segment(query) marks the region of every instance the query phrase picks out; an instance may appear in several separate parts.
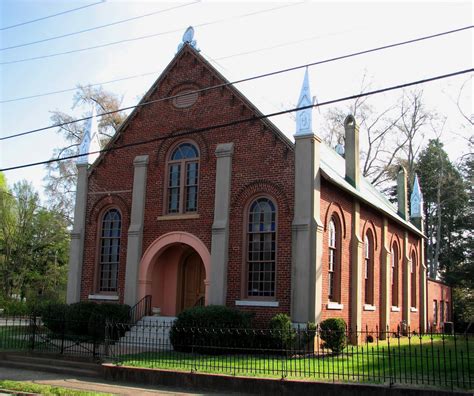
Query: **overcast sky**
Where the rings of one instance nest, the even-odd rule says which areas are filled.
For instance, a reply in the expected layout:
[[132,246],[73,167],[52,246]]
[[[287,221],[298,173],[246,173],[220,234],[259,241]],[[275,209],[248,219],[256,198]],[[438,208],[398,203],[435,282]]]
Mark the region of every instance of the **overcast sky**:
[[[187,26],[194,25],[197,44],[206,58],[230,81],[288,67],[299,65],[374,47],[467,26],[474,24],[472,2],[294,2],[206,1],[172,2],[150,1],[41,1],[1,0],[0,21],[1,124],[0,137],[49,125],[50,110],[59,110],[81,117],[86,109],[71,110],[73,91],[22,100],[10,101],[17,98],[73,88],[78,84],[92,84],[144,74],[148,75],[103,85],[107,89],[123,96],[123,107],[135,104],[175,55],[177,47]],[[414,44],[310,68],[311,90],[319,102],[358,93],[364,73],[374,89],[471,68],[473,61],[473,38],[471,30]],[[466,128],[455,103],[461,86],[468,81],[461,96],[461,106],[472,115],[472,85],[468,74],[423,86],[426,106],[447,120],[441,136],[453,161],[468,150],[465,139],[473,131]],[[264,113],[295,107],[298,97],[304,70],[292,72],[257,80],[236,86]],[[30,135],[0,142],[0,168],[49,159],[53,149],[64,144],[59,135],[52,129]],[[42,190],[45,167],[37,166],[5,173],[10,184],[23,178],[31,181],[38,190]],[[105,25],[138,16],[135,20],[78,34],[12,49],[5,48]],[[381,108],[395,103],[400,96],[400,91],[372,98],[370,103]],[[295,131],[291,116],[285,115],[273,120],[290,138]],[[83,9],[15,27],[11,26],[79,7]],[[60,55],[55,54],[96,46],[103,47]],[[323,109],[314,112],[316,119],[323,115]],[[124,40],[128,41],[111,45],[101,46]],[[322,120],[316,120],[316,129]]]

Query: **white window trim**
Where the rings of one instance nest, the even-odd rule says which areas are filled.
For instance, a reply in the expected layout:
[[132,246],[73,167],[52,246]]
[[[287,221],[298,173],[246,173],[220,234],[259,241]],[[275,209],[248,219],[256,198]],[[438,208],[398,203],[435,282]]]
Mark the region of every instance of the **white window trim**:
[[396,306],[392,306],[391,308],[391,312],[400,312],[400,307]]
[[376,311],[376,306],[369,304],[364,304],[364,308],[363,306],[364,311]]
[[326,306],[327,309],[330,310],[342,310],[344,306],[342,304],[335,302],[328,302],[328,304]]
[[94,294],[90,294],[88,297],[89,300],[94,300],[113,301],[117,301],[119,300],[119,296],[117,295],[108,295]]
[[418,312],[417,308],[413,307],[410,307],[410,311],[413,312]]
[[279,302],[277,301],[251,300],[236,300],[235,303],[236,306],[244,306],[263,307],[279,307]]

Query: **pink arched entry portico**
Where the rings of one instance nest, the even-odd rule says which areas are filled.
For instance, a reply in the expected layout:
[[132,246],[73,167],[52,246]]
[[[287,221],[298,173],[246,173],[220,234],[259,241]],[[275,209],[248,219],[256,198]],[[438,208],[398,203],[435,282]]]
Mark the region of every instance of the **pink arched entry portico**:
[[139,268],[138,285],[138,298],[140,299],[147,295],[152,295],[152,305],[157,306],[161,309],[162,315],[169,315],[174,316],[179,310],[183,261],[188,256],[197,254],[200,258],[204,267],[205,273],[204,279],[205,291],[205,304],[207,305],[209,298],[209,282],[211,257],[207,248],[201,240],[192,234],[185,232],[172,232],[161,236],[154,241],[147,249],[142,257]]

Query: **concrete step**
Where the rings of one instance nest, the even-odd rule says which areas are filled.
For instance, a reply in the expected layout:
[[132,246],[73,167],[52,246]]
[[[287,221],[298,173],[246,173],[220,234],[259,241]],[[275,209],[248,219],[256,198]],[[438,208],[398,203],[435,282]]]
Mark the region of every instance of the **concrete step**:
[[102,368],[100,364],[88,362],[74,361],[52,357],[43,358],[29,355],[3,354],[0,359],[0,366],[14,368],[55,373],[64,374],[80,377],[95,377],[97,378],[102,376]]

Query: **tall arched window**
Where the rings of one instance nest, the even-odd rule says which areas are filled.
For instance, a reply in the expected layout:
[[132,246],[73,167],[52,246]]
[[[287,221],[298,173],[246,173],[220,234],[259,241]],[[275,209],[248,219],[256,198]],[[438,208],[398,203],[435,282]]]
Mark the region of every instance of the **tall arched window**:
[[411,307],[416,308],[417,306],[417,263],[416,256],[415,252],[413,252],[411,258]]
[[328,231],[328,297],[329,301],[334,302],[340,302],[340,291],[339,278],[340,266],[340,240],[339,231],[336,220],[332,217],[329,223]]
[[118,288],[118,274],[120,250],[121,222],[121,217],[120,212],[116,209],[110,209],[103,215],[102,222],[100,244],[99,280],[99,292],[116,292]]
[[276,253],[276,211],[275,204],[268,198],[262,197],[253,201],[249,207],[247,237],[247,297],[275,297]]
[[398,307],[398,293],[399,271],[399,254],[398,245],[395,243],[393,243],[391,253],[391,292],[392,306]]
[[364,266],[365,298],[365,304],[374,305],[374,248],[374,244],[372,232],[368,230],[365,236],[364,243]]
[[168,163],[168,187],[167,212],[171,214],[178,213],[188,213],[197,211],[198,199],[199,163],[199,154],[197,148],[189,142],[185,142],[176,147],[169,158]]

